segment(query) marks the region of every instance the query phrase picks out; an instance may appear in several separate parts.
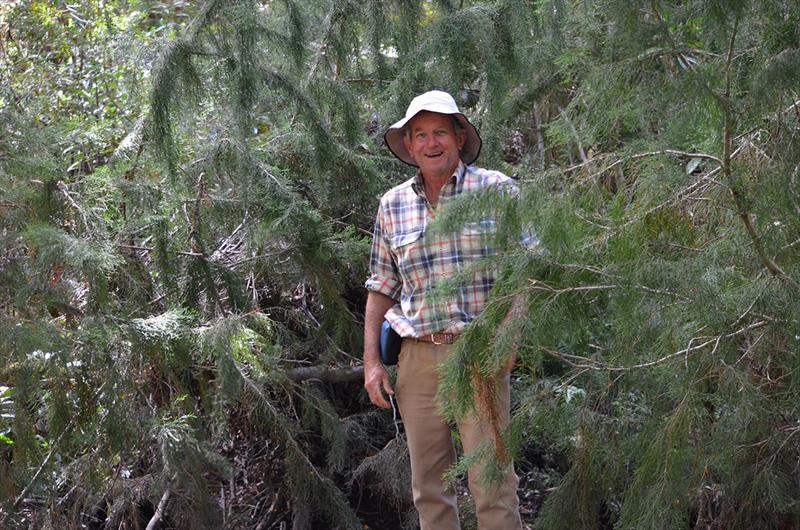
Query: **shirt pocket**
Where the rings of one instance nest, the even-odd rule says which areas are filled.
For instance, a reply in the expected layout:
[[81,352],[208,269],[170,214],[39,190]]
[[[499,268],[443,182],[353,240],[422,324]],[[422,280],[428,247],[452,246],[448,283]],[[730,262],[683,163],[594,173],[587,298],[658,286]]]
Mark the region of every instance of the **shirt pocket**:
[[473,236],[477,236],[494,237],[494,235],[497,231],[497,222],[493,219],[484,219],[476,222],[465,223],[463,231],[466,235]]
[[497,229],[497,224],[495,220],[491,219],[484,219],[479,221],[466,223],[462,230],[461,239],[463,247],[462,250],[465,255],[471,257],[486,257],[494,252],[494,246]]
[[419,240],[422,234],[422,230],[416,230],[405,233],[392,234],[389,239],[389,244],[393,251],[398,251]]
[[387,239],[392,252],[395,256],[397,266],[402,278],[404,281],[404,289],[408,287],[415,287],[408,284],[411,278],[420,276],[421,269],[425,268],[423,237],[423,229],[407,231],[406,232],[393,234]]

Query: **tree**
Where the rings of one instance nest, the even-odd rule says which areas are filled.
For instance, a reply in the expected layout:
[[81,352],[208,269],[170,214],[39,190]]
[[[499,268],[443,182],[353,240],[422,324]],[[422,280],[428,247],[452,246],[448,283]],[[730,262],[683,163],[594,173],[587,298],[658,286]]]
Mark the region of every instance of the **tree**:
[[[518,202],[499,207],[496,198],[466,204],[448,223],[489,211],[531,222],[539,231],[546,253],[507,253],[499,265],[507,275],[497,290],[496,307],[472,327],[446,370],[453,414],[469,402],[478,380],[504,364],[512,341],[521,335],[524,378],[515,426],[508,434],[512,448],[531,438],[550,452],[564,455],[570,463],[536,522],[539,528],[784,527],[798,524],[792,466],[798,451],[794,438],[797,315],[796,192],[797,167],[797,51],[796,10],[788,3],[643,2],[635,3],[601,2],[593,10],[567,9],[554,34],[564,37],[553,65],[570,93],[562,114],[546,128],[552,155],[563,157],[559,167],[535,174]],[[511,329],[496,330],[511,293],[527,292],[530,312]]]

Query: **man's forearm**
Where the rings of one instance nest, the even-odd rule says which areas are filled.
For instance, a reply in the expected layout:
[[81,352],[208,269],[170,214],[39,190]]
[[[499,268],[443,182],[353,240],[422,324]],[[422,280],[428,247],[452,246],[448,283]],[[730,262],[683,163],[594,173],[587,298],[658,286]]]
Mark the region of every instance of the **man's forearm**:
[[385,314],[392,306],[396,304],[396,301],[389,297],[371,290],[368,295],[365,313],[364,340],[364,364],[376,362],[380,360],[379,346],[381,327]]
[[365,312],[364,357],[364,385],[372,403],[379,407],[387,409],[391,406],[385,395],[394,394],[388,372],[381,362],[379,348],[381,325],[386,311],[396,303],[393,299],[376,292],[369,292]]

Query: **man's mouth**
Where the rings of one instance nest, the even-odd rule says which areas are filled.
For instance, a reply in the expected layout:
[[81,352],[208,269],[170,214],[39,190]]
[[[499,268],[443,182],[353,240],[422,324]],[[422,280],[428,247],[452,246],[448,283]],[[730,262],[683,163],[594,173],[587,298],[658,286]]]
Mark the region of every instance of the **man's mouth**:
[[444,153],[440,152],[436,152],[438,153],[430,154],[429,154],[424,155],[428,158],[435,158],[439,157]]

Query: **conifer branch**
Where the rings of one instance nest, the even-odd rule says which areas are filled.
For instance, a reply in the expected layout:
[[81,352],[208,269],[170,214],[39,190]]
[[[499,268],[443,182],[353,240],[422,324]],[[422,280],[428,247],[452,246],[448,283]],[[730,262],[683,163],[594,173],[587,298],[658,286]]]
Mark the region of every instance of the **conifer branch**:
[[619,229],[625,228],[670,205],[697,191],[702,189],[710,183],[715,182],[713,178],[722,168],[718,167],[713,170],[696,181],[692,184],[678,191],[675,195],[651,208],[639,215],[630,219],[621,225]]
[[[122,244],[117,244],[116,247],[121,249],[139,251],[150,252],[154,252],[158,250],[153,247],[136,245]],[[189,257],[197,257],[202,258],[205,256],[201,253],[189,251],[174,251],[174,254]]]
[[325,31],[321,40],[321,44],[318,52],[306,78],[304,85],[305,88],[311,83],[316,76],[319,66],[326,55],[330,46],[330,41],[332,38],[335,22],[344,14],[340,11],[340,2],[332,2],[330,12],[326,15]]
[[543,261],[548,264],[557,267],[569,270],[576,270],[588,272],[599,275],[611,278],[617,278],[618,276],[610,273],[600,268],[589,265],[570,263],[564,263],[549,259],[544,259]]
[[[667,154],[671,154],[688,158],[698,158],[712,161],[722,166],[722,160],[715,156],[703,153],[694,153],[671,149],[662,149],[664,150],[653,151],[636,154],[621,158],[599,171],[588,176],[586,179],[590,181],[600,176],[616,166],[631,160],[641,159],[642,158]],[[578,168],[585,163],[578,166],[574,166],[567,169],[568,171]]]
[[391,80],[387,80],[374,78],[349,78],[344,80],[349,84],[367,85],[389,85],[393,82]]
[[145,131],[149,123],[149,115],[146,114],[138,118],[133,128],[118,145],[111,158],[111,162],[128,155],[127,153],[136,148],[136,160],[141,155],[144,144],[143,139]]
[[[54,456],[62,443],[67,436],[72,430],[75,424],[75,416],[72,416],[58,437],[50,446],[48,453],[35,472],[27,485],[15,499],[12,505],[12,511],[17,509],[25,499],[36,484],[42,473]],[[101,394],[107,384],[103,382],[93,395],[92,402]],[[10,513],[6,512],[0,518],[0,528],[4,528],[6,519]]]
[[[43,471],[55,454],[62,442],[71,431],[74,425],[74,416],[69,422],[56,440],[51,445],[48,453],[35,472],[28,484],[15,499],[12,505],[12,509],[16,509],[28,495],[38,480]],[[5,520],[8,514],[5,514],[0,521],[0,527],[4,527]]]
[[726,83],[725,96],[728,101],[730,101],[731,93],[731,85],[732,81],[731,70],[734,52],[734,47],[739,25],[739,17],[737,16],[734,21],[734,26],[730,37],[725,69],[726,75]]
[[72,197],[66,185],[63,181],[59,180],[57,184],[57,187],[62,194],[70,205],[77,211],[81,218],[84,224],[84,228],[88,229],[89,227],[88,219],[84,210],[77,203]]
[[564,111],[560,106],[559,109],[560,115],[567,124],[571,132],[576,143],[577,148],[580,155],[583,163],[587,163],[589,160],[583,147],[579,136],[577,131],[572,122]]
[[[537,141],[538,157],[541,168],[545,168],[546,161],[545,157],[546,153],[544,129],[542,122],[542,114],[539,106],[538,101],[533,101],[533,109],[534,129]],[[587,163],[589,161],[585,161],[583,164]]]
[[547,292],[557,296],[574,292],[583,292],[604,291],[618,289],[630,288],[653,294],[658,294],[671,296],[687,300],[689,299],[677,293],[670,291],[651,288],[641,285],[636,284],[626,285],[613,284],[601,285],[589,285],[560,288],[554,288],[537,279],[531,279],[528,290],[537,290]]
[[[732,148],[734,123],[730,100],[732,80],[732,66],[734,47],[739,21],[738,16],[735,21],[729,44],[725,68],[725,90],[724,97],[717,98],[722,109],[724,118],[723,141],[723,154],[721,164],[722,172],[726,182],[730,182],[732,177]],[[731,186],[730,190],[736,206],[737,214],[741,220],[757,254],[765,268],[774,276],[779,277],[800,291],[800,285],[783,271],[779,265],[768,256],[747,207],[747,202],[742,191],[737,186]]]
[[[614,366],[586,357],[557,351],[541,346],[542,351],[569,364],[575,368],[597,371],[624,372],[657,366],[679,357],[688,355],[715,343],[714,352],[722,340],[732,338],[765,326],[769,324],[770,320],[762,320],[739,329],[732,333],[710,337],[706,336],[691,337],[688,347],[650,362],[627,366]],[[694,346],[694,342],[701,342]]]
[[158,526],[163,517],[168,502],[172,492],[172,483],[176,478],[174,475],[167,485],[158,504],[154,514],[148,523],[145,530],[155,530]]
[[564,173],[569,173],[587,166],[593,163],[599,162],[614,155],[611,153],[607,153],[605,154],[599,154],[588,160],[587,161],[575,164],[561,170]]
[[[723,169],[722,160],[715,156],[703,153],[694,153],[670,149],[640,153],[619,159],[598,172],[592,174],[583,180],[591,181],[618,165],[628,161],[648,157],[669,154],[691,158],[698,158],[712,161],[719,165],[688,186],[678,191],[675,195],[627,221],[618,227],[617,230],[625,228],[670,205],[688,196],[714,181],[713,177]],[[732,152],[731,158],[734,158],[743,150],[745,143]],[[579,168],[591,162],[591,161],[568,168],[564,171],[571,171]],[[606,228],[599,224],[600,228]]]
[[216,304],[223,316],[227,315],[227,311],[223,304],[213,278],[207,266],[211,259],[207,256],[204,244],[201,237],[200,227],[201,221],[201,207],[202,203],[207,197],[205,189],[204,172],[201,171],[197,180],[197,192],[192,217],[190,221],[190,232],[189,237],[193,247],[193,251],[200,254],[199,259],[206,263],[203,271],[207,283],[206,287],[209,291]]

